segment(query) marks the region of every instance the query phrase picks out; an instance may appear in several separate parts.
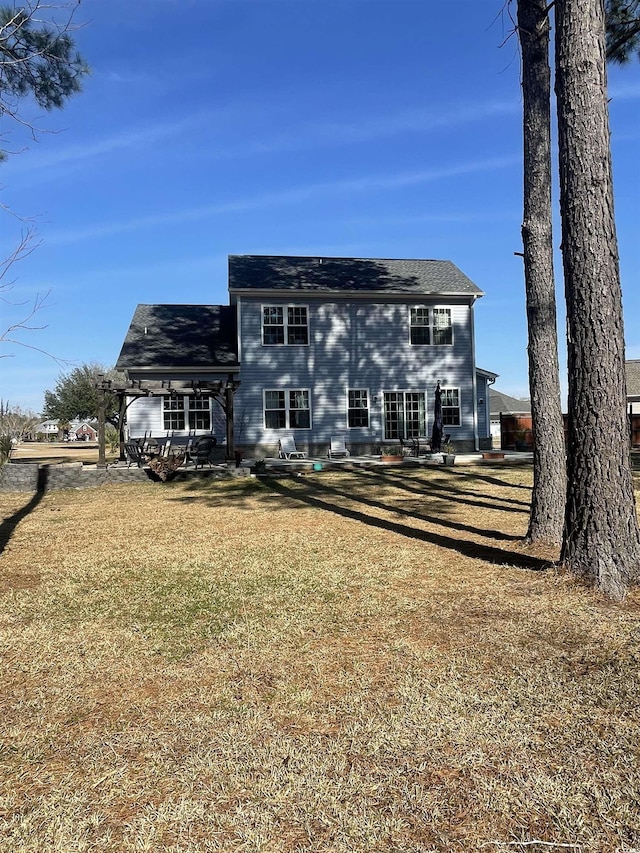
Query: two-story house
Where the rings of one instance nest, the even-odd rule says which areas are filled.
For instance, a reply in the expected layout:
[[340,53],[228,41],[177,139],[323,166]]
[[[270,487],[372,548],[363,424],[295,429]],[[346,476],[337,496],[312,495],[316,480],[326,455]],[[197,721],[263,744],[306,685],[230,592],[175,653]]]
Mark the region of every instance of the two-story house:
[[146,432],[183,434],[210,431],[225,436],[224,416],[214,397],[203,393],[179,394],[175,389],[234,381],[235,386],[233,433],[235,444],[252,455],[274,455],[281,435],[293,433],[298,447],[324,456],[332,435],[344,436],[353,453],[368,452],[407,437],[427,437],[431,434],[435,388],[440,382],[443,426],[459,451],[490,447],[488,386],[496,375],[475,368],[474,305],[483,292],[450,261],[269,256],[230,256],[229,261],[229,306],[179,305],[138,306],[116,366],[136,382],[171,382],[175,393],[139,398],[129,407],[128,428],[133,438]]

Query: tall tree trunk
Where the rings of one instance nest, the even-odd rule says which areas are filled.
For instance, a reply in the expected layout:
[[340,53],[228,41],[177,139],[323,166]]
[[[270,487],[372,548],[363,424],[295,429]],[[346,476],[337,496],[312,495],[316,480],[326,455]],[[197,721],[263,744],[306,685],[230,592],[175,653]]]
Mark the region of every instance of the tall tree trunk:
[[603,0],[556,0],[556,86],[558,117],[562,243],[567,311],[569,406],[568,489],[561,561],[576,574],[584,576],[613,598],[620,599],[640,575],[640,536],[635,509],[630,462],[630,441],[625,408],[626,400],[622,303],[614,216],[608,114]]
[[551,181],[550,105],[549,24],[546,0],[518,0],[518,30],[522,54],[523,124],[524,154],[524,197],[522,229],[528,334],[529,379],[534,440],[534,480],[528,536],[529,541],[561,544],[566,492],[566,466],[559,375],[555,287],[553,267]]

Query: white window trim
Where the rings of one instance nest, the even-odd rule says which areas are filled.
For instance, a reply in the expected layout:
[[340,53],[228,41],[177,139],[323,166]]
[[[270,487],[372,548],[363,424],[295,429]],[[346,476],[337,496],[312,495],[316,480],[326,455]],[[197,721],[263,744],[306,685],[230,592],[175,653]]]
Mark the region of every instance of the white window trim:
[[[372,409],[372,396],[369,388],[365,387],[350,387],[346,389],[346,425],[347,429],[370,429],[371,425]],[[349,391],[364,391],[367,395],[367,407],[366,409],[368,417],[367,418],[368,422],[367,426],[363,426],[351,427],[349,424],[349,411],[351,407],[349,405]]]
[[[414,304],[408,306],[408,339],[410,347],[434,347],[438,348],[454,346],[454,332],[453,309],[451,305],[434,305]],[[427,309],[429,313],[429,344],[414,344],[411,340],[411,332],[413,327],[411,321],[411,313],[412,309]],[[435,321],[434,310],[447,310],[450,312],[451,326],[451,343],[443,344],[434,343]]]
[[[310,346],[311,337],[310,320],[310,310],[308,304],[290,303],[283,303],[279,304],[269,303],[263,303],[260,307],[260,316],[261,336],[262,346],[267,347],[277,347]],[[264,309],[271,308],[283,308],[283,322],[284,340],[282,344],[273,344],[265,343],[264,336],[265,325],[264,322]],[[307,322],[307,344],[302,344],[298,343],[294,344],[287,343],[288,333],[288,308],[303,308],[306,310]],[[279,390],[277,389],[267,389],[270,390]]]
[[[286,387],[276,387],[264,388],[262,392],[263,398],[263,405],[262,409],[263,415],[263,429],[275,432],[280,432],[281,428],[268,427],[266,423],[266,393],[271,392],[284,392],[285,405],[284,410],[277,410],[285,412],[285,425],[282,430],[292,431],[308,430],[313,428],[312,400],[311,389],[300,387]],[[309,427],[294,427],[290,426],[290,417],[289,394],[292,392],[307,392],[309,403]],[[276,411],[273,408],[268,411]],[[305,410],[296,410],[299,411],[307,411]]]
[[[448,391],[457,391],[458,397],[458,412],[459,416],[457,424],[445,424],[443,419],[443,424],[442,429],[444,433],[448,427],[455,429],[462,426],[462,392],[460,386],[441,386],[441,392]],[[443,416],[444,414],[444,406],[443,404]],[[452,409],[456,407],[448,407]]]
[[[162,431],[170,431],[180,434],[187,434],[196,431],[196,432],[209,433],[213,428],[214,421],[213,412],[213,404],[214,400],[212,396],[208,394],[203,394],[202,397],[208,397],[209,401],[209,408],[208,406],[210,428],[191,428],[189,425],[190,404],[190,400],[196,398],[191,395],[177,394],[176,397],[182,399],[182,408],[173,410],[165,410],[164,406],[167,397],[160,397]],[[183,413],[184,419],[184,425],[183,429],[170,427],[165,425],[165,415],[179,412]],[[205,409],[193,410],[201,413],[205,412]]]
[[382,422],[383,441],[396,442],[400,439],[390,438],[386,435],[385,400],[385,394],[403,394],[403,407],[405,404],[405,394],[423,394],[425,405],[425,437],[429,436],[429,425],[433,420],[433,413],[429,406],[429,395],[426,389],[417,388],[384,388],[381,392]]

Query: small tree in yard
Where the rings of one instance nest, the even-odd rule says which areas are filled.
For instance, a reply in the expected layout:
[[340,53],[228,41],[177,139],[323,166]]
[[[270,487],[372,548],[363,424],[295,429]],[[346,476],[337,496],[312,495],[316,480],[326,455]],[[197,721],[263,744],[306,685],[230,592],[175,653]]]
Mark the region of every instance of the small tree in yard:
[[630,439],[627,421],[622,300],[614,215],[608,115],[604,5],[602,0],[556,0],[556,86],[558,121],[562,247],[567,311],[569,408],[568,485],[561,562],[578,575],[586,577],[612,598],[621,599],[630,585],[640,580],[640,534],[636,515],[630,459]]
[[[61,374],[57,381],[54,391],[45,390],[45,406],[44,410],[46,417],[62,421],[68,421],[79,419],[98,418],[102,392],[97,389],[96,384],[103,378],[121,382],[125,381],[123,375],[114,370],[107,369],[97,364],[85,364],[65,374]],[[120,409],[118,397],[115,393],[105,392],[106,409],[105,414],[106,421],[115,427],[119,428]]]

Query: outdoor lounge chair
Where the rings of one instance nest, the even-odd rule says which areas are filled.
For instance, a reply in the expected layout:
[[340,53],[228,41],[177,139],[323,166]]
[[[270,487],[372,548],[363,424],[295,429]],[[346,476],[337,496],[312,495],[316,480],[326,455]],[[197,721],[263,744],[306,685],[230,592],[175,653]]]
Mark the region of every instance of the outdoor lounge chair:
[[297,450],[293,436],[283,436],[279,441],[279,450],[278,454],[279,458],[288,460],[295,459],[302,459],[306,458],[307,454],[306,452]]
[[137,441],[125,442],[124,447],[125,457],[127,461],[127,467],[130,467],[132,463],[136,463],[139,468],[143,467],[146,461],[142,448]]
[[344,458],[350,456],[350,452],[346,447],[344,437],[338,436],[332,436],[330,442],[330,446],[328,454],[329,459],[333,459]]

